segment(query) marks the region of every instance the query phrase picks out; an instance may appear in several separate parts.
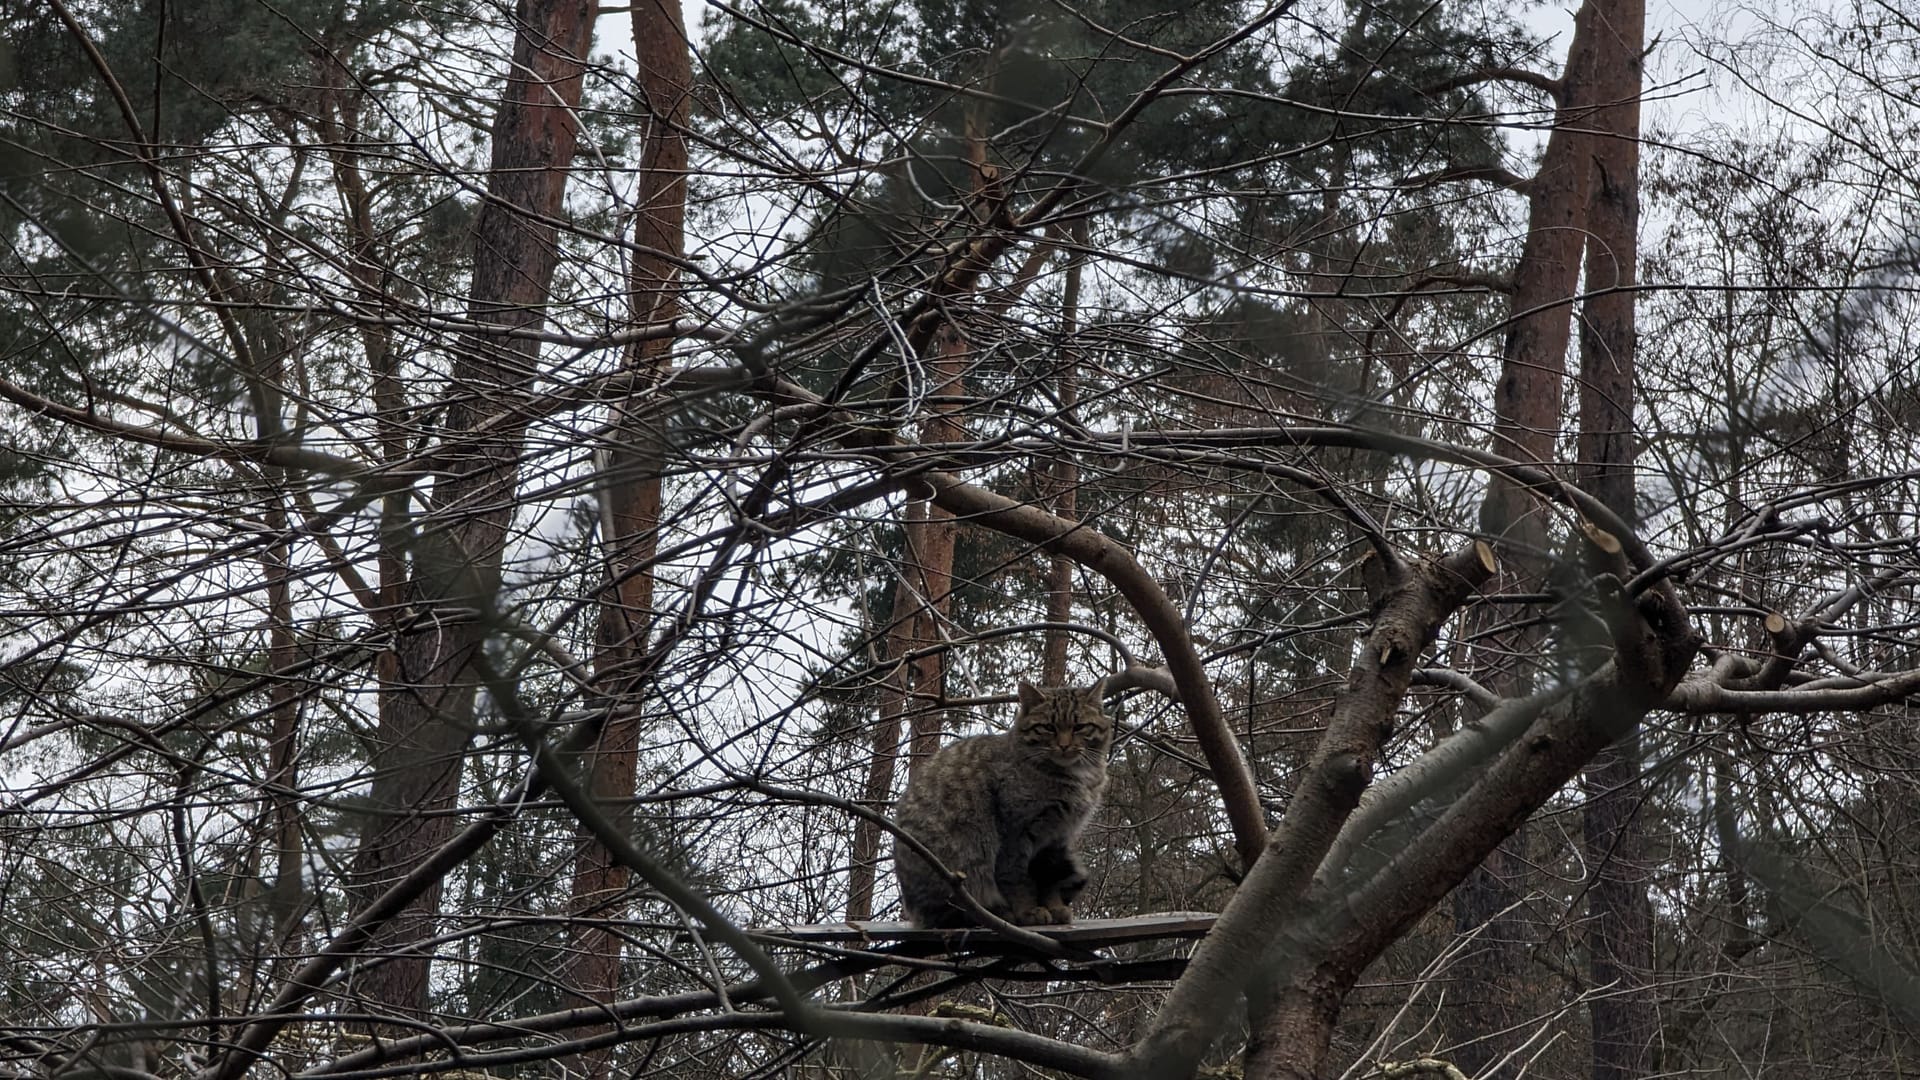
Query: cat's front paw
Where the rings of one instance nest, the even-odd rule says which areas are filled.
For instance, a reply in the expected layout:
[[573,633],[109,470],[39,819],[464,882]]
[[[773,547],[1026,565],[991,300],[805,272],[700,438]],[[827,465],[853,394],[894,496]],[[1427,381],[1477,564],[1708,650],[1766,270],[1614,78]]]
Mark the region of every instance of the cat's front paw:
[[1016,925],[1027,926],[1042,926],[1053,925],[1056,921],[1053,910],[1044,906],[1035,906],[1014,913],[1008,920]]
[[1069,906],[1063,902],[1047,904],[1046,910],[1049,914],[1051,922],[1056,925],[1065,925],[1073,923],[1073,914]]

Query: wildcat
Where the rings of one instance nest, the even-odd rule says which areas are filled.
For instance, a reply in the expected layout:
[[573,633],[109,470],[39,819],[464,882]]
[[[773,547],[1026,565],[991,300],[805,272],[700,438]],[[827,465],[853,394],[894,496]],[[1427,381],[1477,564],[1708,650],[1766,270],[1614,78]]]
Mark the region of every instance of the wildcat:
[[[964,875],[964,889],[989,911],[1020,926],[1071,922],[1071,904],[1088,882],[1072,848],[1104,792],[1112,725],[1102,708],[1103,679],[1086,688],[1018,686],[1018,712],[1011,732],[962,738],[919,763],[895,813],[898,825],[919,839],[950,869]],[[977,924],[978,919],[955,899],[949,880],[902,841],[895,840],[895,866],[906,916],[915,926],[944,928]]]

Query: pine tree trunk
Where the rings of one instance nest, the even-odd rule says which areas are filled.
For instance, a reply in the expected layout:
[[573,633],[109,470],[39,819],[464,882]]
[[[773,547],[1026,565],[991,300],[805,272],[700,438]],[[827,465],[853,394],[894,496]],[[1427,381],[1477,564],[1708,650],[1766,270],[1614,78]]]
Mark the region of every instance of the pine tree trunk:
[[[1063,414],[1070,418],[1078,403],[1078,374],[1074,339],[1080,324],[1080,302],[1087,241],[1087,224],[1083,218],[1075,222],[1072,233],[1074,248],[1066,268],[1062,305],[1061,335],[1066,344],[1059,358],[1056,378],[1058,399]],[[1052,489],[1051,510],[1056,516],[1070,520],[1076,519],[1079,472],[1077,463],[1071,455],[1062,451],[1045,472]],[[1055,554],[1050,561],[1047,594],[1047,622],[1059,625],[1072,619],[1074,563],[1064,555]],[[1066,684],[1069,634],[1062,629],[1050,629],[1045,633],[1042,684],[1056,686]]]
[[[896,782],[903,730],[907,732],[910,763],[934,752],[945,712],[926,703],[928,696],[938,696],[944,675],[944,654],[938,647],[938,622],[948,610],[955,528],[950,514],[918,499],[906,506],[903,517],[903,560],[893,598],[889,628],[883,640],[884,656],[896,662],[882,691],[862,796],[865,804],[883,812]],[[871,919],[883,830],[863,819],[856,824],[849,888],[848,919]]]
[[[275,867],[268,906],[276,943],[284,942],[305,906],[304,859],[304,816],[298,800],[300,690],[290,676],[277,677],[270,692],[269,710],[272,717],[266,783],[272,810],[272,847]],[[292,575],[290,542],[283,540],[272,545],[268,555],[269,669],[275,673],[291,671],[297,658],[293,608],[289,584]],[[278,536],[288,536],[288,514],[276,503],[267,513],[267,525]]]
[[[634,797],[646,684],[640,667],[649,645],[657,580],[652,564],[658,547],[666,441],[664,417],[644,388],[616,407],[605,462],[603,539],[609,583],[602,595],[594,667],[599,696],[610,711],[596,743],[586,757],[588,790],[617,808]],[[685,132],[692,81],[691,62],[679,0],[638,0],[630,10],[645,120],[634,212],[634,253],[628,281],[629,320],[635,326],[668,322],[680,314],[677,264],[684,255],[688,154]],[[623,916],[631,872],[599,840],[581,832],[569,908],[586,922],[576,928],[572,943],[574,990],[589,1002],[609,1003],[619,998],[622,936],[602,922]],[[674,339],[659,336],[630,346],[622,362],[649,387],[662,376]],[[592,1079],[609,1076],[610,1055],[602,1049],[576,1058],[574,1070]]]
[[[944,692],[945,653],[940,625],[949,613],[957,526],[950,513],[924,499],[909,503],[903,515],[903,562],[883,647],[885,656],[896,664],[882,692],[862,800],[877,810],[892,797],[903,726],[907,730],[909,762],[923,759],[937,749],[946,711],[935,704]],[[849,884],[848,919],[871,918],[882,830],[864,819],[856,824]],[[968,350],[964,337],[948,325],[932,341],[932,369],[938,381],[926,390],[930,396],[951,398],[961,393]],[[955,404],[940,404],[921,426],[923,442],[957,442],[963,430],[951,417]]]
[[[947,635],[943,627],[951,610],[955,548],[959,528],[949,511],[929,503],[917,537],[912,538],[910,549],[921,605],[914,624],[914,693],[920,704],[910,708],[909,766],[937,752],[945,727],[944,684],[946,652],[943,645]],[[928,392],[949,402],[936,406],[921,430],[924,443],[955,443],[963,440],[964,430],[953,415],[959,407],[951,401],[964,393],[964,374],[970,352],[966,339],[958,328],[948,324],[934,339],[932,369],[936,382]]]
[[[420,521],[404,598],[413,616],[398,627],[391,660],[384,666],[368,800],[371,813],[350,873],[355,904],[364,906],[447,840],[455,819],[442,813],[456,798],[477,684],[471,663],[487,632],[477,612],[494,604],[525,426],[513,418],[537,362],[538,342],[483,333],[463,337],[456,348],[442,429],[447,433],[427,518]],[[596,6],[591,0],[519,0],[512,62],[496,119],[488,191],[476,224],[469,316],[480,323],[530,329],[541,322],[558,256],[555,228],[578,136],[576,114]],[[378,933],[369,951],[394,957],[357,977],[352,992],[382,1010],[419,1013],[427,1008],[429,957],[406,950],[431,932],[440,892],[437,884]]]
[[[1495,388],[1494,452],[1529,462],[1554,462],[1564,421],[1563,394],[1573,300],[1577,293],[1592,177],[1592,139],[1585,131],[1595,88],[1594,64],[1612,0],[1589,0],[1580,10],[1562,79],[1556,126],[1529,192],[1529,230],[1516,271],[1510,309],[1514,319],[1504,344],[1502,369]],[[1517,904],[1525,894],[1524,831],[1490,856],[1455,890],[1455,930],[1479,935],[1456,971],[1448,1033],[1459,1046],[1454,1062],[1469,1075],[1483,1072],[1527,1036],[1521,1027],[1532,1011],[1525,975],[1528,930]],[[1547,546],[1546,522],[1530,496],[1500,476],[1493,477],[1481,510],[1482,530],[1505,540],[1495,592],[1522,592],[1540,589],[1545,566],[1537,554]],[[1545,641],[1542,626],[1496,640],[1480,666],[1481,680],[1503,696],[1528,693],[1530,671],[1504,668],[1505,658],[1537,656]],[[1488,609],[1476,631],[1498,616]]]
[[[1580,341],[1581,368],[1577,482],[1626,522],[1636,522],[1634,417],[1636,353],[1635,284],[1637,277],[1639,105],[1645,0],[1614,0],[1599,47],[1593,100],[1614,103],[1594,113],[1593,126],[1605,135],[1594,140],[1584,307]],[[1598,992],[1590,1004],[1593,1080],[1630,1080],[1650,1074],[1658,1019],[1649,989],[1653,962],[1653,917],[1648,888],[1643,818],[1636,813],[1644,796],[1637,729],[1606,750],[1585,773],[1590,798],[1582,824],[1588,864],[1595,877],[1586,897],[1590,985]]]

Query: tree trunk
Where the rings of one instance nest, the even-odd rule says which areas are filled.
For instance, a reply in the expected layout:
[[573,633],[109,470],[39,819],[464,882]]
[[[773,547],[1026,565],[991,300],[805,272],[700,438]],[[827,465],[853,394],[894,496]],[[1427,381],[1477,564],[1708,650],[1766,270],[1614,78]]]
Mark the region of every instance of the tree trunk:
[[[905,704],[910,698],[912,668],[899,657],[898,644],[912,637],[910,625],[916,613],[908,568],[903,565],[891,602],[887,632],[882,636],[881,654],[896,661],[881,691],[878,717],[870,740],[868,770],[862,789],[862,805],[883,813],[892,796],[897,769]],[[848,920],[872,919],[882,831],[877,824],[863,818],[856,822],[849,876]],[[914,515],[924,513],[925,503],[910,503],[904,513],[903,530],[911,538]],[[906,541],[907,560],[911,562],[911,543]]]
[[[903,560],[883,647],[885,657],[896,664],[882,693],[863,799],[876,810],[892,797],[903,725],[909,733],[909,763],[933,754],[944,726],[944,709],[934,704],[942,694],[945,668],[940,624],[949,611],[957,527],[951,513],[925,499],[909,503],[903,515]],[[871,918],[882,830],[866,819],[856,823],[848,908],[849,919]],[[950,325],[934,337],[932,368],[940,383],[927,391],[938,398],[960,394],[968,351],[964,338]],[[922,425],[923,442],[952,442],[961,437],[961,426],[948,415],[957,406],[944,403]]]
[[1587,942],[1590,984],[1597,996],[1591,1001],[1592,1073],[1595,1080],[1636,1080],[1649,1074],[1658,1019],[1650,993],[1650,976],[1653,964],[1653,918],[1648,892],[1644,830],[1636,816],[1645,793],[1640,778],[1639,736],[1636,729],[1603,753],[1586,772],[1590,796],[1583,827],[1588,863],[1595,877],[1588,892]]
[[[275,681],[270,692],[271,729],[266,784],[272,809],[272,844],[275,867],[268,905],[275,943],[285,943],[305,905],[304,860],[304,816],[299,804],[299,734],[300,696],[295,682],[284,674]],[[278,673],[291,671],[297,659],[290,582],[292,572],[290,543],[283,539],[272,546],[267,557],[267,588],[270,625],[268,670]],[[276,501],[267,512],[267,525],[277,536],[288,537],[288,514]]]
[[[1297,956],[1303,971],[1254,1012],[1254,1029],[1247,1059],[1249,1076],[1316,1076],[1328,1067],[1326,1048],[1348,986],[1382,951],[1451,887],[1463,922],[1478,924],[1508,905],[1501,891],[1466,883],[1468,875],[1525,821],[1516,799],[1525,793],[1533,807],[1588,759],[1587,740],[1568,736],[1593,727],[1584,720],[1551,744],[1556,754],[1504,754],[1469,794],[1483,815],[1469,815],[1462,802],[1411,849],[1373,880],[1353,904],[1370,914],[1327,943],[1322,957]],[[1593,170],[1584,113],[1593,106],[1596,36],[1606,30],[1610,0],[1588,0],[1579,13],[1560,89],[1558,117],[1540,170],[1529,188],[1530,226],[1516,270],[1511,323],[1495,393],[1494,452],[1528,461],[1553,462],[1562,425],[1565,364]],[[1544,522],[1520,487],[1496,475],[1481,509],[1483,530],[1503,543],[1502,578],[1494,588],[1510,591],[1540,572],[1546,533]],[[1518,941],[1496,925],[1497,938],[1482,942],[1494,984],[1455,989],[1494,1004],[1520,1002]],[[1457,1042],[1471,1044],[1456,1063],[1474,1073],[1501,1050],[1485,1037],[1499,1028],[1489,1010],[1448,1009],[1448,1021]],[[1681,618],[1680,637],[1648,659],[1682,662],[1692,649]],[[1524,690],[1520,673],[1495,671],[1490,677],[1501,694]],[[1324,986],[1328,1000],[1308,1003],[1302,996],[1307,986]],[[1570,707],[1576,717],[1601,706],[1583,703]],[[1609,700],[1603,707],[1617,712],[1627,707]],[[1631,702],[1641,713],[1650,703]]]
[[1334,982],[1321,973],[1289,981],[1274,993],[1249,996],[1249,1011],[1256,1019],[1245,1054],[1244,1073],[1246,1080],[1318,1080],[1327,1070],[1332,1038],[1349,985]]
[[[1065,345],[1060,354],[1056,376],[1058,401],[1064,417],[1071,418],[1078,402],[1078,374],[1074,339],[1079,327],[1079,310],[1087,240],[1087,225],[1085,219],[1075,221],[1072,234],[1074,244],[1065,273],[1062,306],[1061,335]],[[1074,456],[1062,450],[1044,473],[1051,487],[1052,513],[1064,519],[1076,519],[1079,472]],[[1071,620],[1073,597],[1073,562],[1064,555],[1054,554],[1050,562],[1047,593],[1047,622],[1057,624]],[[1045,631],[1042,684],[1056,686],[1066,684],[1069,634],[1058,628]]]
[[[379,721],[369,765],[373,780],[367,801],[371,814],[351,869],[355,905],[367,904],[447,840],[455,819],[442,813],[456,797],[477,683],[470,663],[487,634],[484,613],[493,605],[513,500],[524,423],[514,418],[539,354],[537,341],[479,333],[463,337],[456,347],[429,517],[419,522],[405,598],[413,616],[399,627],[379,697]],[[513,60],[496,118],[487,198],[476,223],[469,315],[477,322],[526,329],[540,324],[558,255],[555,229],[578,136],[576,114],[596,6],[593,0],[519,0]],[[428,957],[405,951],[430,933],[440,894],[437,884],[378,933],[368,951],[394,958],[366,970],[354,981],[353,992],[384,1010],[419,1013],[427,1009]]]
[[[609,712],[586,762],[587,784],[596,797],[619,807],[634,796],[645,687],[639,666],[650,641],[656,579],[652,561],[657,553],[666,447],[665,419],[645,389],[615,407],[605,461],[603,526],[608,585],[602,595],[594,669],[600,698]],[[640,0],[630,9],[647,130],[642,142],[634,218],[635,249],[628,282],[629,320],[635,326],[669,321],[681,314],[676,282],[684,252],[688,149],[685,132],[693,74],[679,0]],[[617,919],[624,913],[630,873],[598,840],[582,832],[574,870],[570,908],[574,916],[593,921],[579,925],[573,934],[573,989],[588,1001],[603,1004],[617,1000],[621,968],[621,936],[599,920]],[[622,363],[651,384],[661,376],[674,341],[663,336],[629,346]],[[596,1079],[609,1075],[609,1053],[601,1049],[576,1059],[575,1070]]]
[[1519,905],[1524,860],[1517,855],[1518,840],[1512,839],[1491,851],[1455,889],[1453,899],[1453,929],[1459,937],[1474,936],[1470,945],[1448,971],[1445,1017],[1453,1048],[1450,1060],[1469,1076],[1505,1076],[1506,1072],[1490,1072],[1495,1062],[1526,1036],[1519,1028],[1527,1014],[1523,983],[1528,932]]
[[[1636,329],[1634,285],[1637,279],[1638,147],[1644,0],[1614,0],[1599,46],[1593,100],[1609,103],[1594,114],[1593,174],[1586,262],[1586,299],[1580,339],[1579,460],[1576,481],[1628,523],[1636,523],[1634,425]],[[1590,1004],[1593,1080],[1630,1080],[1650,1074],[1658,1018],[1649,992],[1653,961],[1653,917],[1648,891],[1644,827],[1637,811],[1644,796],[1637,728],[1604,752],[1586,772],[1589,801],[1582,825],[1588,864],[1595,876],[1588,893],[1587,946],[1591,985],[1597,994]]]
[[[946,637],[943,625],[951,609],[954,561],[958,527],[949,511],[929,502],[917,536],[910,537],[910,556],[920,604],[914,623],[914,638],[908,647],[918,654],[914,661],[913,691],[922,704],[910,707],[910,768],[938,750],[945,724],[944,683],[946,651],[941,646]],[[949,403],[937,405],[923,427],[923,442],[950,443],[962,441],[965,431],[953,415],[959,406],[951,401],[964,393],[964,370],[970,354],[966,339],[958,328],[949,324],[935,339],[932,369],[937,381],[928,391],[935,397],[949,399]]]
[[[914,500],[903,509],[903,558],[890,609],[888,629],[882,640],[882,655],[894,662],[881,694],[877,723],[870,746],[871,758],[862,797],[866,804],[880,811],[891,798],[897,773],[902,734],[914,709],[917,681],[928,670],[913,655],[919,643],[933,635],[923,624],[926,618],[925,550],[929,539],[929,502]],[[878,826],[864,819],[856,824],[848,910],[849,919],[871,919],[882,832]],[[915,716],[911,730],[917,732],[921,722]],[[939,674],[937,654],[931,672]]]
[[[944,653],[938,649],[938,621],[947,613],[955,530],[951,514],[922,500],[907,506],[903,521],[903,562],[893,598],[891,622],[883,643],[884,656],[896,661],[881,694],[878,722],[869,748],[872,755],[862,797],[866,804],[879,810],[892,798],[903,729],[907,730],[909,762],[919,760],[936,750],[944,712],[925,700],[940,693],[944,672]],[[864,819],[856,824],[848,913],[850,920],[871,918],[881,842],[880,827]]]
[[[1502,370],[1495,388],[1494,452],[1531,462],[1554,462],[1564,419],[1564,378],[1591,191],[1593,140],[1585,132],[1595,89],[1596,38],[1606,33],[1602,0],[1589,0],[1580,10],[1561,82],[1556,121],[1543,161],[1529,188],[1529,229],[1515,274],[1510,310],[1514,319],[1504,343]],[[1483,1073],[1527,1036],[1521,1028],[1530,1012],[1524,970],[1528,933],[1519,904],[1525,893],[1523,833],[1497,849],[1458,886],[1454,901],[1455,931],[1479,935],[1456,968],[1448,1018],[1456,1064],[1470,1075]],[[1530,496],[1501,476],[1492,477],[1480,519],[1485,534],[1504,540],[1497,592],[1522,592],[1540,589],[1545,570],[1546,522]],[[1503,638],[1482,652],[1481,681],[1504,696],[1528,693],[1531,671],[1504,666],[1510,657],[1538,657],[1544,644],[1544,627],[1537,626]],[[1485,608],[1473,631],[1485,632],[1499,614]]]

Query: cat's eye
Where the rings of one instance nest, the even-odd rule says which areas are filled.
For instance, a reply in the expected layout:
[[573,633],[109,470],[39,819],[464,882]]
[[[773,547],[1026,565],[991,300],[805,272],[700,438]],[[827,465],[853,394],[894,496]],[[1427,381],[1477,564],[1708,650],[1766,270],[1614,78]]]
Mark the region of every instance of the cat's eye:
[[1098,725],[1090,724],[1077,724],[1074,729],[1076,733],[1083,734],[1089,734],[1097,732],[1099,729]]

